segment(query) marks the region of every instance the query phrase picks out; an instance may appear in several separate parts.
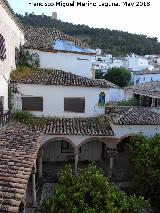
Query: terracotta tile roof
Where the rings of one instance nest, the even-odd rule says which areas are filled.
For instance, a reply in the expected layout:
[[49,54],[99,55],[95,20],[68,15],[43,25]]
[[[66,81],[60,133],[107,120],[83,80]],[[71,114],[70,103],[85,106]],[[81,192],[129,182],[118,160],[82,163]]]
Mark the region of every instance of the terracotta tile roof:
[[0,3],[2,6],[6,11],[11,18],[22,31],[24,31],[24,27],[15,14],[13,10],[7,0],[0,0]]
[[160,114],[156,113],[151,111],[151,108],[141,107],[106,107],[106,115],[107,117],[113,124],[118,125],[160,125]]
[[54,46],[55,42],[57,38],[67,40],[74,43],[79,46],[82,47],[89,47],[81,41],[74,38],[60,31],[53,28],[39,27],[34,27],[28,26],[30,27],[25,27],[25,34],[26,40],[25,47],[27,48],[31,48],[41,50],[52,50]]
[[32,131],[24,125],[17,122],[18,123],[10,123],[6,129],[0,130],[0,212],[17,213],[21,202],[25,194],[26,189],[27,185],[32,169],[32,168],[36,161],[38,151],[40,147],[41,137],[41,133]]
[[106,80],[99,80],[97,79],[95,80],[80,76],[70,73],[65,72],[60,70],[51,70],[37,69],[30,72],[26,73],[25,72],[21,74],[21,73],[14,75],[14,71],[12,77],[12,82],[15,83],[34,84],[53,85],[73,86],[92,87],[114,88],[119,88],[116,85]]
[[136,93],[134,94],[139,94],[147,96],[156,97],[160,97],[160,81],[151,81],[153,82],[149,82],[140,84],[133,85],[125,88],[125,91],[127,92]]
[[135,73],[138,75],[151,74],[160,74],[160,69],[154,69],[152,70],[146,69],[143,70]]
[[44,134],[55,135],[80,135],[99,136],[113,136],[113,132],[106,117],[104,116],[105,117],[93,118],[42,118],[38,118],[34,120],[31,124],[27,124],[34,130],[37,130],[43,132]]

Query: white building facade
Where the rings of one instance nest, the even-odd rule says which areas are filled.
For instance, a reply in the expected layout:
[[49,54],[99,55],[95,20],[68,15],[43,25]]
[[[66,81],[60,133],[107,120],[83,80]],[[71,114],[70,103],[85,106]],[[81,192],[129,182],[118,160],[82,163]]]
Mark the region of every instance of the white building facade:
[[128,68],[132,69],[134,71],[140,71],[149,67],[149,64],[147,59],[143,57],[137,56],[133,54],[131,55],[133,56],[128,57]]
[[[19,84],[18,82],[17,86],[18,90],[18,93],[14,95],[14,110],[22,110],[22,98],[25,97],[41,97],[43,100],[43,109],[42,111],[38,111],[32,110],[30,112],[37,116],[46,116],[54,117],[52,116],[65,117],[91,117],[96,116],[100,114],[104,114],[104,107],[99,107],[98,104],[100,92],[105,94],[105,102],[106,104],[111,102],[123,100],[124,98],[124,92],[122,89],[116,88],[110,88],[90,87],[66,86],[56,85],[24,84]],[[85,108],[83,112],[82,113],[65,111],[64,108],[64,102],[65,98],[79,98],[84,99]]]
[[59,51],[41,51],[37,50],[29,49],[29,52],[32,54],[37,53],[39,56],[40,65],[39,68],[48,69],[54,69],[61,70],[85,77],[91,78],[92,76],[92,70],[91,72],[92,66],[92,61],[94,60],[95,56],[94,54],[86,53],[74,52],[66,51],[67,52]]
[[145,73],[146,72],[144,72],[140,74],[136,73],[138,74],[135,74],[134,79],[134,84],[138,84],[150,82],[155,81],[160,81],[160,70],[156,71],[149,71]]
[[11,69],[12,70],[16,68],[15,56],[16,48],[19,49],[21,44],[22,46],[24,43],[24,34],[22,29],[19,23],[10,7],[6,4],[6,2],[2,0],[0,4],[0,31],[1,39],[3,39],[3,46],[5,53],[5,57],[0,59],[0,106],[2,113],[8,110],[8,83],[10,76]]

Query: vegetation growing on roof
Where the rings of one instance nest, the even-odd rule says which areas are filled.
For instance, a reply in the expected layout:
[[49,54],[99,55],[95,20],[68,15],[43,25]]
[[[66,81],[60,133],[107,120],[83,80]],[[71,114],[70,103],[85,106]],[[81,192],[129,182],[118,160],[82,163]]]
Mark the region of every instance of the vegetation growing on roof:
[[134,213],[138,213],[142,212],[142,209],[151,207],[150,206],[149,202],[144,200],[143,197],[129,196],[124,192],[120,191],[119,189],[109,182],[107,178],[104,175],[101,169],[97,168],[96,164],[92,164],[87,167],[83,169],[79,169],[77,176],[73,175],[72,167],[69,165],[65,166],[64,170],[60,174],[58,183],[54,190],[54,196],[49,198],[48,200],[43,202],[40,208],[39,212],[44,213],[55,213],[59,212],[64,213],[94,213],[98,212],[105,213],[107,212],[112,213],[126,213],[130,212]]
[[18,121],[22,122],[27,125],[31,126],[32,125],[40,124],[44,124],[46,123],[48,118],[46,117],[37,117],[35,116],[31,113],[30,112],[17,110],[17,111],[14,112],[12,117]]
[[34,76],[35,72],[36,72],[36,68],[26,66],[22,65],[24,66],[18,66],[16,70],[11,72],[11,79],[14,79],[15,81],[18,80],[23,79],[27,77],[31,77]]
[[131,98],[128,100],[123,100],[116,103],[115,102],[115,106],[140,106],[140,104],[138,100],[134,97],[132,98]]

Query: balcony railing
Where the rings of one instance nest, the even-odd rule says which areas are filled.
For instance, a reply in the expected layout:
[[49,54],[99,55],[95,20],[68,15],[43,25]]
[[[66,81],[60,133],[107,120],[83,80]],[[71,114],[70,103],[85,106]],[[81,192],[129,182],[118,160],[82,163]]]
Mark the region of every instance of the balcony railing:
[[0,114],[0,128],[8,124],[9,121],[11,116],[10,112],[8,112],[4,114]]

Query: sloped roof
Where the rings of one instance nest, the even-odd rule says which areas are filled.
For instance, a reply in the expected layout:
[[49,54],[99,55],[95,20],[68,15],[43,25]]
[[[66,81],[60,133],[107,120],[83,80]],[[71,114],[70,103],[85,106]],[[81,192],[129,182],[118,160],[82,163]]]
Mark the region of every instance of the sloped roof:
[[160,97],[160,81],[151,81],[153,82],[148,82],[134,85],[126,87],[125,90],[127,92],[136,93],[134,94],[139,94],[147,96],[156,97]]
[[37,130],[44,133],[44,134],[55,135],[80,135],[99,136],[113,136],[113,132],[109,124],[108,119],[107,120],[105,116],[104,117],[90,118],[60,118],[56,117],[44,118],[34,118],[30,124],[28,122],[28,124],[33,130]]
[[107,117],[113,124],[118,125],[160,125],[160,114],[156,113],[151,111],[151,108],[143,107],[106,107],[106,115]]
[[13,10],[7,0],[0,0],[0,3],[2,6],[6,11],[11,18],[12,19],[13,19],[17,26],[23,31],[24,31],[24,27],[15,14]]
[[25,36],[26,40],[25,47],[27,48],[31,48],[41,50],[52,50],[54,46],[56,39],[59,38],[57,39],[67,40],[74,43],[74,44],[79,46],[83,48],[85,47],[89,47],[86,44],[81,41],[74,38],[60,31],[53,28],[39,27],[34,27],[28,26],[26,27],[25,28]]
[[101,80],[95,79],[95,80],[80,76],[70,73],[65,72],[60,70],[38,69],[34,69],[36,70],[32,70],[29,72],[19,72],[16,74],[15,75],[13,71],[11,82],[15,83],[34,84],[51,85],[73,86],[88,87],[94,87],[113,88],[118,88],[118,86],[106,80]]
[[29,178],[31,174],[32,168],[36,161],[37,156],[41,143],[40,144],[41,138],[41,133],[39,132],[29,130],[29,128],[24,125],[17,122],[18,123],[10,123],[6,129],[0,130],[0,212],[17,213],[21,202],[25,194],[26,189]]
[[160,74],[160,69],[154,69],[152,70],[146,69],[143,70],[136,73],[138,75],[151,74]]

